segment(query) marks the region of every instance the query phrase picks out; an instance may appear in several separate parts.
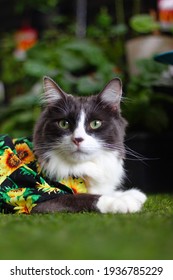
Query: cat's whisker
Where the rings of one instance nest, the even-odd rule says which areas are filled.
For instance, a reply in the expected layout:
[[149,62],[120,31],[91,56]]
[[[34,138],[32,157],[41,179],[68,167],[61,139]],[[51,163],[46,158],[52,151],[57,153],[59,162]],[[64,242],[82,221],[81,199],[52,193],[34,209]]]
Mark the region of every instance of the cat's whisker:
[[[143,162],[146,166],[147,164],[146,165],[145,161],[154,160],[158,160],[155,158],[150,158],[146,157],[139,153],[133,150],[127,146],[125,144],[125,148],[126,160],[135,160]],[[124,147],[117,145],[109,144],[105,144],[102,146],[108,150],[115,150],[120,152],[121,153],[125,152],[124,151]]]
[[131,155],[139,159],[146,160],[150,159],[143,156],[143,155],[133,150],[127,146],[125,144],[126,153],[129,155]]
[[131,98],[125,97],[127,96],[122,96],[121,99],[121,103],[125,103],[126,105],[127,102],[130,103],[132,102]]
[[[137,160],[141,161],[152,160],[154,159],[150,158],[144,156],[125,145],[125,151],[123,145],[121,144],[114,144],[102,143],[102,141],[99,141],[101,145],[103,148],[104,149],[108,151],[117,151],[121,153],[124,153],[124,150],[126,155],[126,160]],[[56,154],[64,154],[65,151],[71,153],[69,152],[73,152],[73,151],[72,147],[68,144],[59,142],[60,143],[53,144],[47,145],[49,144],[43,145],[40,144],[38,148],[37,146],[37,151],[45,149],[45,151],[48,150],[54,150]],[[90,145],[85,145],[85,151],[95,151],[95,147]],[[63,150],[62,148],[63,146]]]

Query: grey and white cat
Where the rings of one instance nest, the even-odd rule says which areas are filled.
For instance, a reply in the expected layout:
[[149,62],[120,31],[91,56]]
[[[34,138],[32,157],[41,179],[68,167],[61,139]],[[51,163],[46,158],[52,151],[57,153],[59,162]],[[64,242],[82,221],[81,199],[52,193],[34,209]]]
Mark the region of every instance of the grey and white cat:
[[101,92],[97,95],[86,97],[75,97],[64,92],[51,78],[44,77],[44,87],[45,91],[44,98],[44,109],[35,127],[34,134],[34,145],[35,153],[42,168],[48,177],[55,180],[59,178],[67,178],[70,176],[82,177],[85,181],[88,190],[87,194],[63,195],[51,200],[40,203],[33,210],[33,212],[49,212],[68,211],[72,212],[87,211],[97,211],[103,213],[123,213],[140,211],[146,199],[145,194],[135,188],[127,191],[120,190],[125,174],[123,166],[123,161],[125,157],[124,139],[126,122],[122,117],[120,111],[120,104],[122,93],[122,85],[120,79],[116,78],[110,81]]

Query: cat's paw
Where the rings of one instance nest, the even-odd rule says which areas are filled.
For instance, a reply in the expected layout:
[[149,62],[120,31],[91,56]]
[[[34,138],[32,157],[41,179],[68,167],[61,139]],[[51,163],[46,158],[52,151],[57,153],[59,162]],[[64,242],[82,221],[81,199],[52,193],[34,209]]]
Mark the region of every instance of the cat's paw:
[[122,192],[115,192],[115,194],[113,197],[104,195],[100,197],[97,203],[97,207],[101,213],[132,213],[139,212],[141,209],[143,205],[146,200],[146,195],[138,190],[134,189],[131,190]]

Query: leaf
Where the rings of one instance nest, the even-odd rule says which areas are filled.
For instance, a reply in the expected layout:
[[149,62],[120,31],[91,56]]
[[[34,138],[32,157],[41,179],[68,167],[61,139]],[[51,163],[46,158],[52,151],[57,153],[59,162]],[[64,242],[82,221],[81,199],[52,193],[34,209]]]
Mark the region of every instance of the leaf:
[[93,94],[93,93],[98,91],[100,87],[100,85],[98,81],[99,80],[95,80],[91,77],[89,76],[85,76],[81,78],[80,78],[77,84],[77,89],[80,93],[81,94],[85,95],[89,94]]
[[2,148],[5,143],[5,141],[0,141],[0,148]]
[[40,197],[42,195],[31,195],[32,199],[32,202],[36,202]]
[[29,59],[25,62],[24,66],[24,70],[26,73],[27,74],[35,77],[40,78],[45,75],[45,73],[51,76],[51,75],[53,71],[53,69],[47,64],[43,62],[38,61],[40,62],[33,60]]
[[139,14],[141,15],[136,15],[131,18],[130,23],[131,28],[140,33],[148,33],[153,31],[159,29],[159,23],[155,21],[153,17],[147,14]]
[[33,176],[35,178],[37,175],[37,173],[31,169],[26,166],[24,166],[20,168],[20,173],[24,175]]
[[66,51],[64,50],[60,52],[59,61],[62,67],[66,68],[65,69],[73,72],[74,71],[81,70],[79,69],[85,68],[86,64],[86,59],[85,61],[84,57],[79,56],[74,52]]

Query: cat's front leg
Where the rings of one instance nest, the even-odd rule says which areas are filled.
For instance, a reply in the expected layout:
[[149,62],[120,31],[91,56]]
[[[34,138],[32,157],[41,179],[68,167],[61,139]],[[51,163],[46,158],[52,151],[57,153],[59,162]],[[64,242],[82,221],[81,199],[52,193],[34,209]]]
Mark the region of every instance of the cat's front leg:
[[75,195],[69,194],[65,194],[63,195],[58,195],[56,198],[52,199],[42,202],[39,203],[33,208],[31,213],[46,213],[65,212],[69,212],[73,213],[82,212],[90,212],[92,211],[99,212],[99,210],[97,207],[97,202],[99,201],[100,195],[80,194],[73,194]]
[[130,189],[132,190],[114,192],[113,196],[109,196],[103,195],[99,198],[97,203],[97,207],[101,213],[132,213],[139,212],[141,209],[147,198],[145,194],[140,191],[136,189]]
[[92,211],[104,213],[132,213],[140,211],[147,197],[141,192],[137,190],[133,189],[128,191],[122,192],[118,192],[113,196],[100,195],[86,194],[82,194],[70,195],[71,194],[64,195],[60,195],[53,199],[46,201],[40,203],[32,209],[32,213],[41,213],[66,212],[88,212]]

